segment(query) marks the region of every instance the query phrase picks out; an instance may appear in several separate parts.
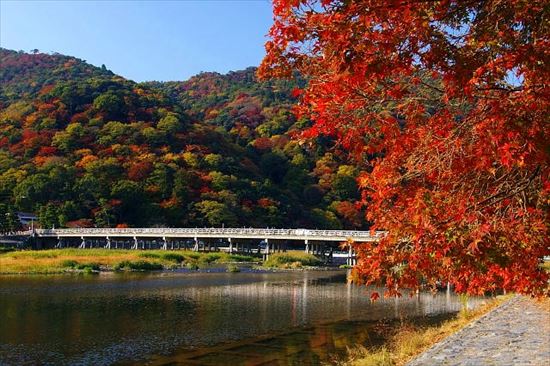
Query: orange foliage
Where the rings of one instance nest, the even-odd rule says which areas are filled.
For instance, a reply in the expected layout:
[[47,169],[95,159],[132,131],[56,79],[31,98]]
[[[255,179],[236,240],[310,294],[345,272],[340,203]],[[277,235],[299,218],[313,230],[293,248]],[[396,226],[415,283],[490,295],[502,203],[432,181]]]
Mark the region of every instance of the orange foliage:
[[548,275],[539,265],[542,257],[550,255],[550,156],[548,152],[550,98],[548,56],[550,41],[546,24],[547,0],[461,1],[409,1],[273,0],[274,21],[266,47],[267,53],[258,73],[264,77],[291,77],[298,72],[309,81],[305,89],[294,95],[300,98],[296,117],[309,117],[315,124],[301,135],[304,139],[330,135],[362,169],[359,182],[373,229],[386,230],[388,235],[378,244],[354,244],[361,258],[355,272],[367,284],[384,284],[391,295],[403,288],[416,289],[424,283],[435,287],[438,283],[450,281],[458,292],[476,294],[502,289],[540,296],[547,288]]

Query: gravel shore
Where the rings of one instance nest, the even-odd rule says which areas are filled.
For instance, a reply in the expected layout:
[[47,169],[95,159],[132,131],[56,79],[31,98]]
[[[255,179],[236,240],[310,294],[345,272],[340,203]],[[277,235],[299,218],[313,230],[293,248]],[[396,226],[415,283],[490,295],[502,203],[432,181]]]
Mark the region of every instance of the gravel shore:
[[485,365],[504,366],[550,366],[550,312],[544,309],[533,300],[525,297],[516,296],[461,330],[433,346],[407,364],[409,366],[433,366],[437,365],[452,366],[481,366]]

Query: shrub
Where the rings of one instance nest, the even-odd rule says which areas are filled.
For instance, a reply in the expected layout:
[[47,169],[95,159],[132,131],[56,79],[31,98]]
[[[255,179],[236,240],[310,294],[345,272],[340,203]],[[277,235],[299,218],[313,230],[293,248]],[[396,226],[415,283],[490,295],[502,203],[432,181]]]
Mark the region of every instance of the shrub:
[[222,255],[218,253],[209,253],[205,255],[201,257],[200,257],[199,261],[203,263],[209,264],[214,262],[218,260],[222,257]]
[[227,272],[233,273],[237,273],[240,272],[240,268],[238,266],[231,264],[230,263],[227,267]]
[[75,267],[76,269],[85,271],[89,272],[94,271],[99,271],[100,269],[100,265],[97,263],[83,263],[81,264],[77,264]]
[[184,256],[180,254],[174,253],[165,253],[161,255],[164,260],[171,261],[178,263],[180,263],[184,261]]
[[188,256],[189,258],[197,260],[198,259],[201,257],[201,254],[197,253],[191,253],[187,254],[187,258]]
[[[277,253],[271,254],[268,260],[264,262],[264,266],[268,267],[287,268],[291,267],[294,268],[298,268],[298,266],[317,266],[321,264],[321,260],[320,260],[312,254],[300,252],[290,252],[286,253]],[[298,261],[299,265],[297,263]]]
[[239,262],[252,262],[258,259],[252,256],[235,254],[231,254],[228,258],[230,261]]
[[61,262],[61,266],[65,268],[72,268],[76,267],[79,263],[77,261],[73,260],[64,260]]
[[163,266],[159,263],[150,262],[146,261],[122,261],[114,266],[114,270],[126,270],[139,271],[162,270]]

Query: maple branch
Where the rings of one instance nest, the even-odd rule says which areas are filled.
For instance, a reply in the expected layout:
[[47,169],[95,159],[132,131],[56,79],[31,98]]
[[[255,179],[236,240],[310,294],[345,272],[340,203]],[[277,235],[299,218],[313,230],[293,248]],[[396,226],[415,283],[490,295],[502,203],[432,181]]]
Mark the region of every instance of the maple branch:
[[537,167],[530,176],[529,176],[524,184],[519,186],[512,190],[507,192],[499,192],[475,205],[480,209],[483,209],[489,206],[494,205],[508,198],[512,197],[518,193],[523,192],[529,187],[540,171],[540,166]]

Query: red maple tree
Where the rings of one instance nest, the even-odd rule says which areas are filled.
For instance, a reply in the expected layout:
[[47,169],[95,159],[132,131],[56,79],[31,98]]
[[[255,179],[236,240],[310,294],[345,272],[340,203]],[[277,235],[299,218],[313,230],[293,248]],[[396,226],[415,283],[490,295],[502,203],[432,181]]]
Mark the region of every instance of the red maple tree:
[[355,244],[360,258],[354,272],[367,284],[384,283],[389,294],[450,281],[460,293],[478,294],[503,289],[536,295],[546,292],[548,276],[540,266],[542,257],[549,255],[550,158],[549,123],[550,42],[546,0],[509,0],[491,1],[469,0],[273,0],[274,21],[266,47],[267,54],[259,70],[260,77],[290,77],[297,70],[310,81],[300,95],[297,114],[313,119],[313,127],[304,132],[303,138],[330,135],[354,158],[363,171],[358,180],[373,229],[387,231],[387,236],[379,244]]

